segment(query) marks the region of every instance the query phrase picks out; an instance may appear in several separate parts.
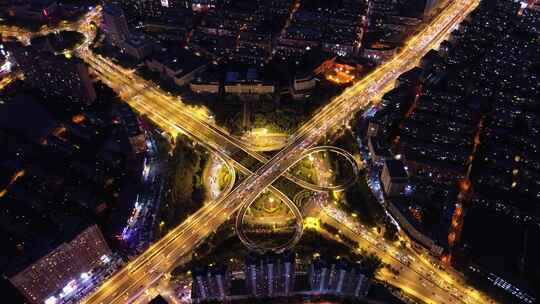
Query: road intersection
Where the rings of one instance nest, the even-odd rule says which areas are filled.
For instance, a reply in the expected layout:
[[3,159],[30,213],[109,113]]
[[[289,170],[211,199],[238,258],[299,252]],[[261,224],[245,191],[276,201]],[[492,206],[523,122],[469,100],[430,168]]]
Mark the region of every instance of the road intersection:
[[[86,40],[76,52],[87,63],[98,78],[125,97],[129,104],[140,113],[145,115],[164,130],[172,134],[186,133],[230,163],[241,173],[247,176],[235,188],[225,192],[199,210],[115,274],[84,300],[83,303],[126,303],[135,299],[169,272],[199,244],[237,211],[255,200],[265,190],[281,193],[271,185],[282,175],[302,184],[287,172],[315,146],[334,127],[345,124],[354,114],[367,108],[371,102],[387,90],[399,75],[415,66],[423,55],[440,44],[444,39],[478,4],[480,0],[455,0],[422,30],[410,39],[403,49],[393,58],[344,92],[321,109],[291,137],[284,148],[269,159],[214,124],[210,120],[182,103],[178,98],[170,95],[129,70],[120,67],[109,60],[91,52],[88,46],[96,35],[90,21],[98,23],[101,8],[97,8],[82,21],[73,26],[65,27],[72,30],[77,29],[85,35]],[[470,289],[430,263],[417,269],[402,265],[408,271],[418,273],[421,278],[436,276],[449,288],[427,288],[419,281],[411,278],[401,289],[421,294],[422,299],[437,299],[436,303],[487,303],[485,298],[469,296]],[[239,160],[251,158],[262,165],[257,168],[246,168]],[[18,32],[22,39],[28,39],[28,35],[23,32]],[[379,249],[378,254],[385,255],[385,250]],[[294,213],[294,203],[290,202]],[[344,225],[338,221],[335,225]]]

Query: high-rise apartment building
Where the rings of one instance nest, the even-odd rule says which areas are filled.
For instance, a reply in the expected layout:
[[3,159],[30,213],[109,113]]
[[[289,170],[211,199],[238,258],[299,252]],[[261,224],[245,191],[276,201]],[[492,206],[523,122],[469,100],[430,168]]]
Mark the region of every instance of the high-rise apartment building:
[[369,291],[371,284],[370,278],[366,275],[365,270],[359,263],[353,265],[351,270],[349,271],[348,280],[344,284],[343,290],[344,294],[354,297],[365,297]]
[[67,297],[78,289],[77,283],[79,278],[85,279],[89,271],[107,262],[111,252],[99,229],[96,225],[92,225],[83,230],[70,240],[66,240],[44,256],[29,264],[21,270],[9,276],[9,280],[27,299],[30,303],[40,304],[57,303],[60,297]]
[[125,14],[126,19],[129,24],[134,24],[138,23],[143,15],[144,9],[144,1],[138,0],[124,0],[119,3]]
[[132,148],[132,151],[136,154],[141,153],[146,151],[147,147],[146,136],[143,130],[140,125],[139,119],[128,104],[122,103],[117,108],[116,112],[119,116],[124,126],[128,136],[129,142]]
[[428,16],[432,13],[433,8],[441,1],[439,0],[370,0],[368,3],[368,7],[367,14],[369,18],[370,27],[383,20],[389,21],[396,17],[403,17],[422,18]]
[[222,264],[218,264],[205,267],[197,267],[192,270],[192,299],[195,303],[213,300],[218,300],[222,301],[228,297],[230,293],[230,275],[226,265]]
[[373,17],[385,15],[397,15],[398,13],[399,4],[398,1],[384,0],[369,0],[368,3],[367,12],[367,16],[371,18]]
[[292,251],[287,251],[282,254],[280,268],[280,277],[278,282],[280,287],[279,292],[285,295],[289,295],[293,292],[294,288],[295,275],[296,267],[295,259],[295,255]]
[[409,178],[404,164],[402,160],[388,159],[384,161],[383,169],[381,175],[381,180],[384,190],[384,192],[388,197],[397,196],[404,193],[409,180]]
[[[300,272],[296,278],[296,261],[295,254],[289,250],[279,254],[275,253],[260,253],[252,252],[247,255],[245,260],[244,279],[231,279],[226,267],[222,265],[199,266],[192,269],[192,299],[194,303],[198,303],[215,300],[222,301],[238,296],[254,298],[270,298],[291,296],[306,292],[313,294],[327,294],[342,297],[365,297],[371,285],[370,277],[374,273],[369,271],[370,267],[365,262],[351,263],[344,259],[329,259],[315,258],[307,273],[308,289],[295,290],[294,281],[298,279],[303,282],[304,274]],[[236,286],[236,291],[230,292],[231,285]],[[238,288],[242,285],[246,287],[242,291]],[[239,285],[242,281],[246,284]]]
[[264,275],[263,274],[263,261],[260,255],[252,252],[246,257],[245,262],[245,274],[246,286],[249,294],[256,297],[263,296],[265,293],[266,288],[262,287],[265,286],[266,282],[263,282]]
[[309,280],[312,291],[321,293],[328,289],[329,269],[326,260],[318,258],[313,260],[310,266],[309,271]]
[[256,297],[270,297],[288,295],[292,293],[294,286],[295,260],[294,253],[287,251],[281,254],[268,253],[263,255],[251,253],[246,258],[245,274],[246,280],[246,286],[249,294]]
[[191,9],[192,0],[122,0],[119,4],[121,5],[126,14],[129,24],[135,24],[151,20],[159,20],[159,18],[172,14],[174,14],[175,10],[182,9]]
[[361,263],[353,264],[343,259],[335,259],[329,260],[318,257],[313,260],[308,272],[309,282],[312,292],[320,294],[332,294],[340,296],[362,297],[367,295],[371,283]]
[[105,6],[103,12],[103,22],[105,26],[106,35],[108,40],[114,45],[118,45],[129,37],[129,30],[126,18],[122,9],[118,4],[114,3],[110,3]]
[[74,102],[92,103],[96,98],[96,93],[89,75],[87,67],[83,61],[77,58],[68,59],[63,56],[45,52],[41,52],[31,47],[24,47],[20,44],[16,43],[11,43],[5,47],[11,50],[16,62],[23,71],[26,81],[41,92],[45,97],[54,96],[62,96]]

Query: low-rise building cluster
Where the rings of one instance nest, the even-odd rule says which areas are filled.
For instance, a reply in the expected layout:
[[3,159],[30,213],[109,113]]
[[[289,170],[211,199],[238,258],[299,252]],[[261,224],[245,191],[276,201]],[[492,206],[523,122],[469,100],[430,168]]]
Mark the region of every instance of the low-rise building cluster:
[[[396,87],[384,96],[366,125],[366,144],[376,171],[381,170],[382,190],[385,194],[389,210],[411,237],[441,256],[442,260],[467,270],[471,276],[481,281],[487,280],[500,289],[503,295],[524,303],[533,303],[536,295],[530,291],[538,288],[539,251],[533,240],[540,236],[540,168],[537,157],[540,140],[537,133],[539,84],[538,80],[539,42],[537,38],[538,6],[527,7],[510,1],[483,1],[437,50],[430,51],[421,60],[419,66],[400,76],[396,83]],[[404,169],[406,174],[401,181],[397,178]]]
[[6,48],[13,54],[14,60],[24,73],[26,81],[46,97],[51,97],[57,95],[64,96],[72,102],[77,103],[91,104],[96,98],[96,92],[90,78],[88,69],[82,60],[75,58],[69,59],[62,55],[56,55],[51,52],[45,51],[33,46],[25,46],[16,42],[11,42],[6,44]]
[[[363,1],[348,0],[337,3],[322,3],[310,0],[300,1],[285,0],[277,1],[170,1],[125,1],[108,3],[105,7],[102,28],[108,44],[112,45],[122,53],[139,62],[144,62],[149,69],[160,72],[160,78],[177,88],[189,85],[191,91],[198,94],[267,95],[291,94],[294,99],[304,99],[311,96],[317,74],[337,84],[348,84],[357,79],[364,63],[360,58],[361,20],[366,6]],[[346,65],[335,66],[332,72],[322,73],[315,72],[316,68],[331,60],[346,57]],[[258,78],[240,77],[236,79],[229,77],[235,73],[243,74],[247,71],[256,71]],[[187,77],[180,79],[174,75],[180,68]],[[156,62],[162,64],[158,69]]]
[[[95,93],[93,83],[87,78],[88,89],[93,91],[94,100],[87,100],[88,92],[80,89],[85,83],[81,73],[88,77],[88,71],[82,62],[39,52],[29,47],[7,44],[16,59],[14,69],[27,77],[5,90],[0,108],[0,142],[4,147],[0,155],[0,234],[4,243],[0,262],[3,274],[27,299],[28,303],[64,303],[75,302],[94,288],[120,266],[119,260],[111,255],[110,243],[116,249],[120,244],[116,239],[129,215],[130,196],[137,187],[138,168],[142,166],[141,152],[146,151],[146,140],[138,119],[127,104],[111,102],[112,95],[99,84]],[[39,59],[51,64],[46,67]]]
[[77,3],[54,0],[7,0],[0,3],[0,17],[8,23],[13,23],[22,24],[27,27],[34,29],[36,29],[48,23],[57,23],[62,20],[71,19],[75,19],[87,11],[88,6]]
[[399,49],[405,43],[408,36],[417,29],[417,27],[423,20],[431,18],[435,10],[438,5],[443,5],[448,1],[434,0],[417,0],[411,1],[399,0],[395,1],[379,0],[372,0],[367,1],[368,5],[366,14],[363,20],[364,33],[362,41],[362,55],[367,58],[379,63],[389,59],[396,54]]
[[357,55],[360,47],[361,30],[360,23],[361,17],[364,11],[364,3],[357,1],[350,1],[328,2],[322,3],[318,1],[300,1],[298,5],[292,8],[290,19],[278,37],[275,49],[277,56],[286,57],[297,57],[302,55],[311,49],[320,48],[324,51],[346,57],[351,57]]
[[[96,145],[95,130],[103,130],[90,121],[82,122],[83,116],[74,117],[75,123],[59,123],[50,112],[30,96],[18,95],[0,108],[0,132],[5,148],[0,155],[0,201],[3,205],[0,209],[0,234],[4,240],[1,261],[3,275],[10,280],[31,303],[61,303],[76,299],[83,293],[113,271],[117,265],[109,264],[111,252],[100,227],[95,224],[98,215],[111,206],[112,197],[105,194],[107,187],[116,192],[114,179],[120,176],[118,168],[120,159],[106,157],[116,155],[101,146],[93,160],[83,156],[90,152],[88,145]],[[83,120],[90,120],[89,114]]]

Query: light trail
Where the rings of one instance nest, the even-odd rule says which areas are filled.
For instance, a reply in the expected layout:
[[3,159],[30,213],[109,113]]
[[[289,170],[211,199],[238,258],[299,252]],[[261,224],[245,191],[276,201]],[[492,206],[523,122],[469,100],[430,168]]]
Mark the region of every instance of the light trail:
[[[287,172],[296,161],[303,156],[305,152],[313,146],[333,127],[343,124],[349,120],[353,114],[369,106],[371,101],[381,94],[402,73],[415,66],[419,59],[432,48],[436,47],[444,38],[480,1],[456,0],[406,44],[402,52],[347,90],[324,107],[296,132],[286,147],[269,160],[260,154],[252,151],[251,147],[197,116],[178,100],[160,91],[132,72],[118,67],[100,56],[93,55],[87,48],[95,35],[89,25],[79,24],[87,39],[77,53],[84,59],[106,84],[121,91],[135,95],[127,101],[140,113],[145,114],[157,124],[174,135],[187,130],[202,143],[223,154],[229,160],[235,159],[235,153],[244,153],[264,164],[246,178],[233,190],[222,198],[209,203],[199,210],[119,271],[99,288],[96,292],[85,299],[82,303],[126,303],[132,297],[150,286],[164,272],[169,272],[180,258],[184,257],[243,205],[252,201],[265,189],[269,188],[274,181],[281,176],[287,177]],[[429,299],[433,296],[418,285],[411,282],[410,290],[415,293],[421,292],[422,296]],[[441,279],[441,280],[458,288],[459,294],[468,294],[468,287]],[[430,277],[434,269],[430,264],[420,268],[423,277]],[[452,295],[444,290],[437,290],[436,298],[453,299]],[[465,303],[485,303],[484,298],[475,298]],[[99,17],[97,13],[91,18],[85,18],[86,22]]]
[[[360,110],[368,105],[370,98],[380,93],[380,89],[385,87],[401,73],[414,66],[419,59],[432,47],[438,44],[450,30],[464,18],[470,10],[477,5],[479,1],[455,1],[439,17],[435,18],[432,24],[422,31],[408,43],[406,48],[392,60],[348,90],[325,107],[307,123],[301,127],[289,146],[277,153],[274,158],[256,170],[254,174],[242,181],[238,187],[230,193],[224,201],[217,207],[205,208],[196,213],[195,219],[201,219],[199,215],[205,217],[211,225],[217,216],[206,210],[213,210],[219,214],[226,214],[230,215],[246,202],[252,201],[264,189],[270,185],[290,167],[302,153],[317,142],[326,132],[329,128],[347,120],[348,116]],[[113,277],[112,283],[103,287],[88,299],[86,303],[113,303],[118,298],[109,296],[121,292],[130,293],[147,286],[137,286],[139,281],[132,282],[122,273]],[[193,231],[186,232],[186,228],[193,228],[183,224],[173,231],[179,234],[183,241],[195,239],[200,240],[200,234]],[[161,242],[149,250],[167,252],[168,246],[161,247]],[[185,249],[172,252],[186,252]],[[184,248],[191,243],[184,243]]]

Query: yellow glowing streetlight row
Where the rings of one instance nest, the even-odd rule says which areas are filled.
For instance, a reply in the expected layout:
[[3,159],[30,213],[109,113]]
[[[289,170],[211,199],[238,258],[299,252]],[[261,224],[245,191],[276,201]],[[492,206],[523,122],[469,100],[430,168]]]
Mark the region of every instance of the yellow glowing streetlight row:
[[[325,116],[320,116],[323,117]],[[307,128],[306,127],[306,129],[307,129]],[[309,130],[309,129],[308,128],[308,130]]]

